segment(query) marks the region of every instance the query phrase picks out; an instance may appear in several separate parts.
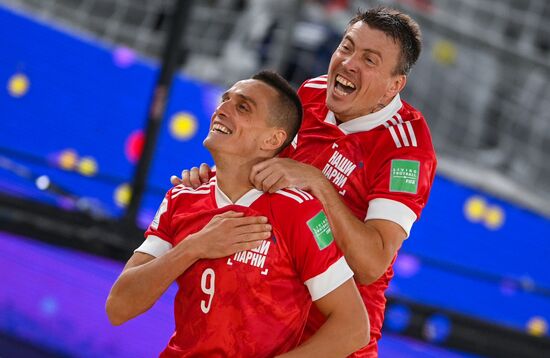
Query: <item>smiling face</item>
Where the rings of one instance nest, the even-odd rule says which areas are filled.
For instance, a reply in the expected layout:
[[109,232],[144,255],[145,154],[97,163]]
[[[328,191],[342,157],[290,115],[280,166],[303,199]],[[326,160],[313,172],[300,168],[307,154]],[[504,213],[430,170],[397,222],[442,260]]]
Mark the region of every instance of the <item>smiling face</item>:
[[282,129],[269,124],[270,109],[269,104],[275,102],[277,97],[277,91],[268,85],[258,80],[249,79],[238,82],[222,95],[221,101],[212,116],[209,133],[203,143],[215,158],[220,158],[218,154],[225,154],[233,158],[238,157],[248,160],[272,157],[286,138],[286,132]]
[[339,121],[345,122],[379,110],[390,102],[406,83],[406,75],[396,74],[396,70],[400,56],[400,48],[398,43],[381,31],[372,28],[364,22],[359,21],[348,28],[340,44],[333,54],[329,67],[327,95],[326,102],[327,106]]

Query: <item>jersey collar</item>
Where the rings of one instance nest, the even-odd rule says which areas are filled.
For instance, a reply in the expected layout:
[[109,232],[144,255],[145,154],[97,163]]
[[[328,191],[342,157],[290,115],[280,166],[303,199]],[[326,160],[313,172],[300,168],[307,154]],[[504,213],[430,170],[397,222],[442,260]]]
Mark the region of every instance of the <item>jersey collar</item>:
[[[393,117],[402,107],[403,105],[400,99],[400,95],[398,93],[387,106],[376,112],[368,114],[340,124],[338,127],[345,135],[349,134],[368,131],[377,127]],[[329,111],[324,121],[332,124],[337,125],[333,111]]]
[[246,193],[242,196],[234,203],[230,200],[227,196],[218,186],[216,181],[215,186],[215,195],[216,203],[218,208],[222,208],[229,205],[238,205],[246,207],[250,207],[250,205],[258,199],[264,192],[258,190],[253,188]]

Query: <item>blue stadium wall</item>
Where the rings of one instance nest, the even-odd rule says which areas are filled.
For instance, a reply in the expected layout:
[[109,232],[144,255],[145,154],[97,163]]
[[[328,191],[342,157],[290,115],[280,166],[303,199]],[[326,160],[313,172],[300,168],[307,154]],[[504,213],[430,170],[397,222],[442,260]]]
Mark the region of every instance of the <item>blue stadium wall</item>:
[[[39,189],[41,179],[45,178],[85,201],[100,215],[116,218],[122,214],[129,197],[128,188],[139,152],[151,91],[158,72],[158,64],[141,58],[127,48],[113,47],[44,24],[25,15],[15,13],[0,6],[0,97],[0,191],[15,196],[33,199],[76,211],[79,203]],[[547,335],[550,316],[550,278],[547,261],[550,256],[550,221],[533,213],[443,177],[437,175],[429,203],[394,265],[395,273],[388,295],[460,313],[536,335]],[[120,263],[39,243],[6,233],[0,233],[0,331],[37,343],[67,355],[113,357],[153,356],[163,347],[173,326],[171,315],[172,290],[148,313],[125,326],[116,328],[110,326],[103,312],[104,302],[111,284],[122,267]],[[157,147],[140,218],[143,226],[148,223],[169,186],[168,178],[181,170],[211,160],[201,143],[208,130],[209,119],[222,89],[178,74],[175,79]],[[389,307],[386,324],[398,332],[408,323],[402,307]]]
[[[0,7],[0,31],[8,36],[0,35],[0,81],[2,88],[0,95],[1,120],[0,141],[0,155],[14,159],[37,179],[43,175],[65,191],[85,200],[102,216],[120,216],[129,198],[128,185],[131,180],[143,137],[143,131],[154,83],[158,74],[158,65],[139,58],[130,49],[122,47],[110,48],[88,39],[78,38]],[[169,187],[169,177],[184,168],[203,162],[210,162],[210,156],[201,144],[207,133],[210,115],[216,106],[221,88],[178,75],[174,81],[150,176],[143,214],[147,219],[151,217],[162,196]],[[34,182],[11,171],[7,171],[1,175],[6,178],[0,185],[0,190],[70,208],[72,203],[63,198],[38,189]]]

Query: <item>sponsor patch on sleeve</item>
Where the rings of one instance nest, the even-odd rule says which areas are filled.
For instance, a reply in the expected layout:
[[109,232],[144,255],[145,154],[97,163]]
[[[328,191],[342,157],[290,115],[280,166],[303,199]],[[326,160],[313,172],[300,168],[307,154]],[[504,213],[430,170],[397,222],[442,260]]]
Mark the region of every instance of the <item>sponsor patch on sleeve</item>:
[[306,222],[315,239],[318,245],[320,250],[322,250],[330,245],[333,241],[333,237],[329,223],[328,219],[323,211],[318,212],[315,216]]
[[417,193],[419,176],[420,165],[419,161],[396,159],[391,161],[390,186],[390,191],[395,192],[403,192],[415,194]]

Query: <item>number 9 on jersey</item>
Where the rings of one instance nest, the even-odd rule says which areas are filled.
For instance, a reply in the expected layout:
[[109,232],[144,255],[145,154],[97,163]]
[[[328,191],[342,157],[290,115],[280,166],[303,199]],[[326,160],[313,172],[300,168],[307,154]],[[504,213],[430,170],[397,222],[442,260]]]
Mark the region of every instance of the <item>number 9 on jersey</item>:
[[215,274],[214,269],[208,268],[204,270],[201,279],[201,288],[204,293],[209,296],[207,300],[201,300],[201,309],[203,313],[207,314],[210,310],[213,298],[215,291]]

